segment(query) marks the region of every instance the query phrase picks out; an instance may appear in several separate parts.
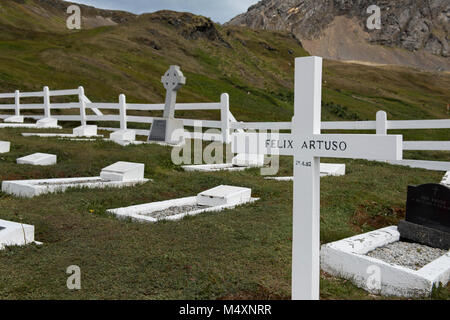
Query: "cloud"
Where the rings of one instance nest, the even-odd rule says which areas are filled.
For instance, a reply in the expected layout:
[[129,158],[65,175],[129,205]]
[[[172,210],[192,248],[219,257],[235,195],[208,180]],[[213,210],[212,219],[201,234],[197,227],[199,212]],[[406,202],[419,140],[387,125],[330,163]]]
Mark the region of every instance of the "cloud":
[[190,12],[208,17],[217,22],[223,23],[228,21],[235,16],[248,10],[248,7],[259,1],[257,0],[223,0],[219,1],[203,0],[135,0],[131,1],[127,0],[71,0],[71,2],[75,2],[92,6],[99,8],[121,10],[132,12],[137,14],[153,12],[164,9],[185,12],[183,11]]

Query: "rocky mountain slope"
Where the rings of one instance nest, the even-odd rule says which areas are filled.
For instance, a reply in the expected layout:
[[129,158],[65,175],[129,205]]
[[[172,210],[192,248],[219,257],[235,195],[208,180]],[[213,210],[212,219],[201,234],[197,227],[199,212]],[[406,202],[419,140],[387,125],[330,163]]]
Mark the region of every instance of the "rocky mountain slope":
[[[89,98],[98,102],[114,102],[122,92],[127,95],[127,101],[139,103],[163,103],[165,92],[159,80],[170,64],[179,64],[187,78],[187,83],[178,96],[180,102],[205,102],[218,101],[222,92],[230,93],[231,111],[241,121],[289,121],[293,114],[294,59],[308,54],[294,35],[285,31],[270,31],[219,25],[204,17],[191,14],[168,11],[139,15],[82,7],[83,24],[81,30],[67,30],[66,25],[66,7],[51,4],[58,2],[69,6],[69,3],[52,0],[2,0],[0,12],[0,92],[37,91],[46,85],[53,89],[70,89],[83,85]],[[374,119],[376,111],[385,109],[391,119],[424,119],[448,117],[446,107],[450,97],[450,75],[442,72],[423,72],[407,68],[386,66],[380,67],[344,63],[336,61],[325,61],[323,100],[323,120],[357,120]],[[208,111],[191,113],[177,113],[177,116],[218,120],[219,114]],[[115,23],[95,27],[83,22],[110,19]]]
[[[227,25],[246,26],[257,29],[272,30],[284,30],[292,32],[300,39],[307,50],[312,54],[321,55],[328,58],[343,60],[350,60],[380,64],[395,64],[406,65],[433,70],[450,70],[450,49],[449,40],[450,18],[450,2],[446,0],[387,0],[263,0],[248,9],[248,12],[240,15],[231,20]],[[372,5],[378,5],[381,10],[381,29],[368,30],[367,21],[371,14],[366,11]]]

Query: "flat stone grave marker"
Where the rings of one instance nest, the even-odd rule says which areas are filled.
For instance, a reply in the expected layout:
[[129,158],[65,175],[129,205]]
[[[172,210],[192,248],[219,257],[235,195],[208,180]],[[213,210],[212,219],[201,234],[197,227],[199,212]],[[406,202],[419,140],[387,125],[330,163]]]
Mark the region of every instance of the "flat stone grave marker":
[[46,166],[53,165],[57,163],[57,156],[52,154],[40,153],[36,153],[31,155],[16,159],[18,164],[23,164],[41,166]]
[[179,220],[187,216],[192,216],[207,212],[217,212],[226,209],[231,209],[237,206],[257,201],[260,199],[251,197],[251,189],[231,186],[223,185],[200,193],[196,196],[169,200],[127,207],[107,210],[107,212],[115,215],[120,218],[130,218],[133,220],[141,222],[157,222],[163,220],[168,220],[172,221]]
[[4,220],[0,220],[0,250],[2,250],[7,246],[20,246],[28,244],[35,242],[34,235],[34,226],[30,225],[13,222]]
[[20,197],[25,197],[30,198],[44,194],[50,193],[63,192],[70,188],[119,188],[133,186],[150,181],[144,178],[144,164],[138,164],[126,162],[119,162],[111,166],[107,167],[102,170],[102,176],[94,177],[51,179],[28,180],[2,181],[2,192]]
[[10,152],[10,142],[4,141],[0,141],[0,153],[6,153]]
[[444,176],[441,182],[441,184],[446,186],[449,187],[450,187],[450,171],[448,171]]
[[144,179],[144,175],[145,165],[140,163],[122,162],[118,162],[105,168],[101,172],[101,178],[105,180],[114,181],[136,181]]
[[450,249],[450,188],[440,184],[427,184],[419,186],[409,186],[408,190],[406,214],[406,219],[400,222],[398,226],[401,237],[405,239],[433,247],[447,250]]

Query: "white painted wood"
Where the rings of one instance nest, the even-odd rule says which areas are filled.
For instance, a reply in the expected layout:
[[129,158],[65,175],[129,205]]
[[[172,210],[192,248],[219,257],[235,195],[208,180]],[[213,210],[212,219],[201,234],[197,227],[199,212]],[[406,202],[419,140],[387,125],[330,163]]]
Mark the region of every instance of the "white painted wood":
[[[352,281],[355,285],[375,294],[380,294],[388,296],[413,297],[417,298],[425,296],[430,296],[433,286],[441,283],[445,286],[448,282],[450,277],[450,252],[417,271],[393,264],[389,264],[381,260],[367,256],[368,252],[391,243],[399,241],[400,235],[396,226],[381,229],[371,232],[324,245],[321,247],[321,266],[324,271],[334,276],[341,277]],[[380,268],[381,278],[381,288],[378,290],[368,286],[369,278],[373,273],[369,271],[374,267]]]
[[10,147],[11,143],[7,141],[0,141],[0,154],[5,153],[6,153],[10,152]]
[[249,188],[238,187],[225,185],[222,185],[215,188],[202,192],[197,195],[197,203],[200,205],[214,207],[212,206],[233,205],[237,205],[248,202],[251,198],[251,189]]
[[55,165],[57,162],[57,156],[52,154],[40,153],[36,153],[23,157],[17,159],[17,164],[23,164],[39,166],[46,166]]
[[50,118],[51,116],[51,107],[50,102],[49,87],[45,86],[43,90],[44,94],[44,117],[46,118]]
[[0,250],[4,250],[6,246],[23,246],[35,242],[34,234],[35,230],[34,226],[30,225],[13,222],[4,220],[0,220]]
[[222,141],[227,144],[231,142],[230,137],[230,121],[229,116],[230,112],[229,107],[229,95],[225,93],[221,95],[221,118],[222,128],[221,126],[222,134],[223,136]]
[[80,110],[81,126],[85,126],[87,125],[86,116],[86,103],[84,99],[85,93],[84,94],[84,89],[81,85],[78,90],[79,106]]
[[20,97],[24,98],[27,97],[44,97],[44,91],[39,91],[41,92],[22,92],[20,93]]
[[446,129],[450,128],[450,119],[440,119],[438,120],[402,120],[388,121],[388,130],[399,129]]
[[127,110],[126,100],[126,96],[123,94],[122,93],[119,97],[120,116],[120,129],[123,130],[127,130],[127,113],[126,108]]
[[[344,176],[346,173],[346,166],[347,165],[343,164],[342,164],[320,163],[320,177],[333,176]],[[284,181],[294,181],[294,176],[289,176],[291,177],[268,177],[264,178],[267,180]]]
[[437,171],[446,171],[450,170],[450,162],[436,161],[413,160],[398,160],[396,161],[392,160],[388,160],[387,162],[394,165],[408,166],[413,168],[417,168],[430,170]]
[[55,90],[49,91],[49,95],[52,96],[64,96],[79,95],[79,89],[70,89],[66,90]]
[[21,91],[17,90],[15,92],[15,116],[18,117],[20,116],[20,92]]
[[388,122],[387,121],[387,113],[384,111],[378,111],[376,115],[376,133],[379,135],[387,135]]
[[450,151],[450,141],[405,141],[403,144],[403,150],[419,150],[438,151]]

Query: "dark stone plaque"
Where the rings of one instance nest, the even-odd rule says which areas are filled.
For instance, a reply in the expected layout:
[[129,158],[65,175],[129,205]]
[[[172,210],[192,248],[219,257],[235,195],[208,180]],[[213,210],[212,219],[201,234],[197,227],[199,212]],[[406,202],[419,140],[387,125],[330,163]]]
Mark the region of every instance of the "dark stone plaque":
[[167,120],[161,119],[154,119],[153,124],[152,123],[150,134],[148,140],[149,141],[165,142],[166,140],[166,134]]
[[424,244],[430,246],[448,249],[450,242],[450,188],[439,184],[426,184],[416,187],[412,186],[408,187],[407,205],[406,212],[406,220],[399,223],[399,231],[402,238]]
[[6,228],[0,226],[0,231],[1,231]]

